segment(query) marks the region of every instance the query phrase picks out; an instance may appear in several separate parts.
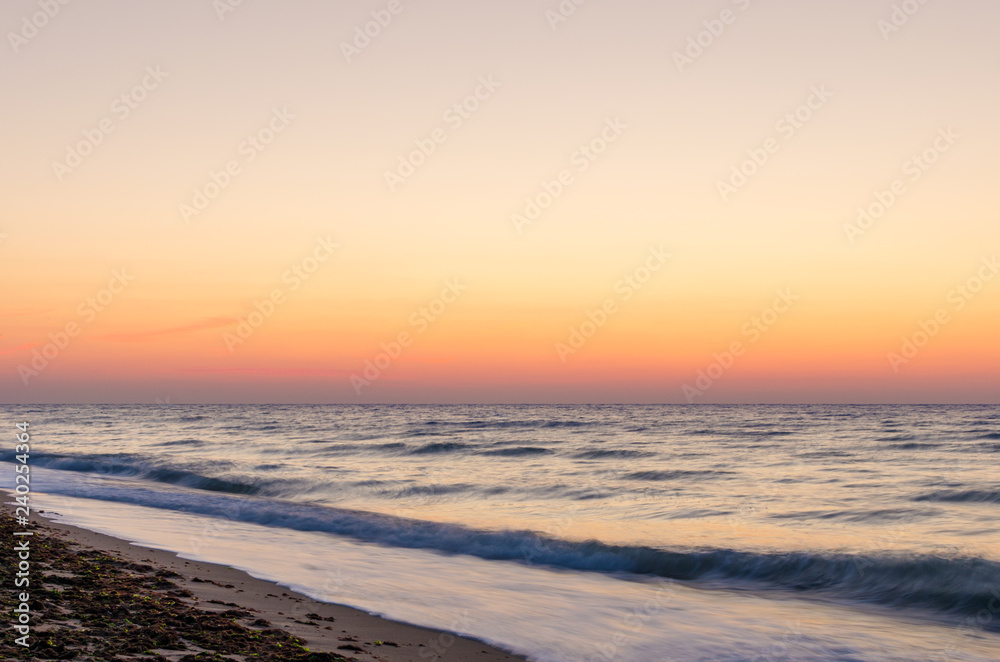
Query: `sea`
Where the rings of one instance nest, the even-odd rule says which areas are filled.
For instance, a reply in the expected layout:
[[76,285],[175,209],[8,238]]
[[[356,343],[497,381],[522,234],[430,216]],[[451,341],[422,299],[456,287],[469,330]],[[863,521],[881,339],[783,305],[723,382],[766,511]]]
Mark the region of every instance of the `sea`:
[[[32,504],[56,519],[191,558],[232,566],[327,602],[348,605],[389,618],[479,638],[540,662],[1000,661],[1000,408],[993,406],[629,406],[177,405],[73,406],[4,406],[11,441],[0,452],[12,487],[15,423],[29,423]],[[426,649],[447,656],[449,636],[438,636]]]

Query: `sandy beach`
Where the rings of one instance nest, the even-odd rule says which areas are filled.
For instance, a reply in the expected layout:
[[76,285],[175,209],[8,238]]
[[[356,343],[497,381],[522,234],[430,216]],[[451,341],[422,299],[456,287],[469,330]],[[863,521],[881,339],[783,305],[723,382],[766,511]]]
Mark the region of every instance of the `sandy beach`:
[[[28,650],[13,644],[14,636],[6,635],[0,652],[5,660],[166,660],[184,662],[199,660],[299,660],[305,662],[344,660],[399,662],[442,660],[489,662],[525,659],[475,640],[383,619],[346,606],[323,603],[233,568],[183,559],[171,552],[141,547],[123,540],[32,515],[32,524],[26,529],[5,513],[0,521],[8,542],[14,530],[32,530],[31,643]],[[3,546],[3,587],[14,588],[13,573],[17,562],[12,543]],[[4,591],[4,612],[10,613],[12,591]]]

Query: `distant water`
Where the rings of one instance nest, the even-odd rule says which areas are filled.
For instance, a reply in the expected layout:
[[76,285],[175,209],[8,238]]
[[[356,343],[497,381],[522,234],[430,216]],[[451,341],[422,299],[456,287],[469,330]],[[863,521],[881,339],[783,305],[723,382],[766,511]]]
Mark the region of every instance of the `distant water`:
[[[1000,660],[1000,409],[986,406],[31,406],[7,407],[8,418],[31,422],[36,489],[47,493],[38,499],[72,522],[196,557],[233,565],[323,598],[424,625],[471,634],[546,661],[765,660]],[[12,445],[0,458],[12,462]]]

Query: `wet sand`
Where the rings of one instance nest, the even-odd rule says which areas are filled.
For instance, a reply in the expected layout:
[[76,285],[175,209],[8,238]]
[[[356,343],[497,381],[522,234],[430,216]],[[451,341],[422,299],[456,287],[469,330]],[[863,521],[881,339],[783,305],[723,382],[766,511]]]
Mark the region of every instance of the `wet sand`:
[[[182,559],[172,552],[147,548],[116,538],[32,515],[31,529],[32,615],[31,648],[27,651],[13,643],[14,636],[5,637],[0,653],[4,659],[149,660],[190,661],[199,660],[297,660],[312,662],[347,659],[363,661],[410,662],[433,660],[463,662],[496,662],[526,659],[473,639],[384,619],[349,607],[319,602],[276,584],[225,566]],[[12,588],[15,559],[12,531],[25,529],[3,514],[3,587]],[[5,603],[13,593],[5,591]],[[8,614],[14,606],[3,605]]]

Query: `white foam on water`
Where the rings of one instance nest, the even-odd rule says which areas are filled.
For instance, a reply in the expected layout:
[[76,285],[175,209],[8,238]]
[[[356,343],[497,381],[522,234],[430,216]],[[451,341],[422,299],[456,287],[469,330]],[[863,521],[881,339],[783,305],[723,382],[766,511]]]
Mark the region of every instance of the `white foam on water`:
[[1000,636],[979,631],[966,632],[880,610],[853,609],[819,602],[742,592],[694,589],[681,582],[640,582],[594,573],[550,570],[521,564],[359,542],[326,533],[298,531],[127,504],[35,493],[35,506],[53,512],[55,519],[152,547],[174,551],[186,558],[232,566],[326,602],[348,605],[397,620],[472,636],[527,655],[540,662],[755,661],[914,661],[996,662]]

